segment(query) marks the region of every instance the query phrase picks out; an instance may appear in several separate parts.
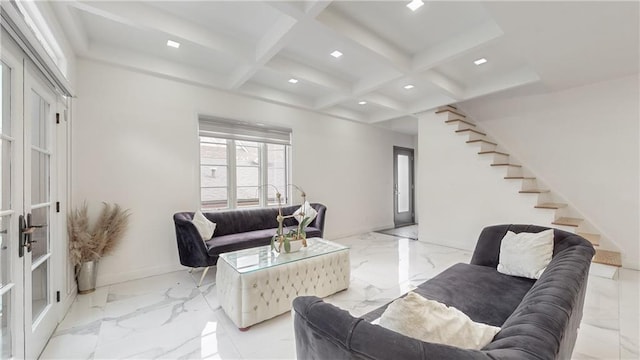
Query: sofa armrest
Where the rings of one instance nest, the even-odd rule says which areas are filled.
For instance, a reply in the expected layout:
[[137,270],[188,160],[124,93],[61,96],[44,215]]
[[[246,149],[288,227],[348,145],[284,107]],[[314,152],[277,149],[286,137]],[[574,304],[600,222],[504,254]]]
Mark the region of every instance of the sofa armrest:
[[184,212],[174,214],[173,218],[174,220],[179,257],[182,265],[190,267],[204,267],[216,265],[218,257],[209,255],[208,250],[198,231],[191,221],[194,213]]
[[308,226],[316,228],[320,230],[320,237],[323,237],[324,233],[324,228],[326,212],[327,209],[325,205],[317,203],[313,203],[309,205],[317,211],[317,215],[315,219]]
[[463,349],[446,345],[423,342],[400,334],[380,326],[371,324],[363,319],[353,317],[349,313],[323,301],[315,296],[305,296],[294,299],[293,306],[294,325],[297,359],[450,359],[490,359],[487,355],[480,351]]

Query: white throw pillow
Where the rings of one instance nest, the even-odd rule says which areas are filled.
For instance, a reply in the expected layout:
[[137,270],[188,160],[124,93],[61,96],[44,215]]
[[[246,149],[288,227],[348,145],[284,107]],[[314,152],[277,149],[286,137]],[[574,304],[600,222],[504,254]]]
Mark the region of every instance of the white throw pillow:
[[467,349],[480,350],[492,341],[494,337],[501,329],[497,327],[475,322],[459,310],[436,301],[427,299],[413,292],[409,292],[405,297],[396,300],[390,304],[380,318],[379,325],[402,334],[422,341],[449,345]]
[[304,217],[306,218],[310,218],[310,222],[311,222],[315,219],[317,215],[317,211],[313,208],[311,206],[308,201],[304,201],[306,202],[298,209],[293,214],[298,223],[301,223],[303,219],[302,216],[302,211],[304,206]]
[[497,267],[497,271],[504,274],[529,278],[534,279],[538,279],[542,274],[552,259],[554,243],[554,236],[553,229],[549,229],[538,233],[530,233],[522,232],[517,234],[509,230],[502,240],[499,257],[499,263]]
[[194,217],[192,222],[198,231],[203,240],[206,241],[212,238],[214,232],[216,227],[216,223],[211,222],[210,220],[206,218],[202,212],[198,210],[194,213]]

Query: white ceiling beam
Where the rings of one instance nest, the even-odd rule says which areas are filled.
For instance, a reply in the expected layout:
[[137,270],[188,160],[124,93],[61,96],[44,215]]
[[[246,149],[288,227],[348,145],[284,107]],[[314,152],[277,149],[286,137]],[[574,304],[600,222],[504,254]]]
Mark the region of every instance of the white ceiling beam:
[[452,98],[458,100],[462,100],[464,97],[464,88],[452,79],[446,76],[440,72],[433,69],[419,75],[422,78],[428,81],[437,87],[439,91]]
[[541,76],[529,67],[523,67],[499,77],[492,78],[490,81],[468,89],[465,95],[465,100],[466,100],[510,89],[537,82],[541,80]]
[[305,0],[305,11],[308,17],[315,18],[323,12],[332,2],[332,0]]
[[201,26],[174,16],[163,11],[139,2],[102,1],[98,2],[90,1],[74,1],[69,4],[79,9],[107,19],[137,28],[161,32],[172,38],[196,44],[214,51],[246,59],[251,53],[250,49],[239,42],[211,31]]
[[359,24],[353,20],[348,18],[343,15],[331,10],[325,10],[316,18],[319,22],[332,29],[341,36],[354,42],[359,46],[367,49],[386,63],[403,73],[410,71],[411,61],[409,56],[391,44],[387,41]]
[[354,85],[350,94],[348,95],[329,95],[319,99],[316,103],[316,109],[327,108],[348,100],[358,100],[369,93],[376,90],[386,84],[403,76],[401,73],[394,73],[393,74],[381,73],[366,79],[364,79]]
[[437,94],[413,103],[409,105],[409,113],[416,115],[436,108],[442,106],[451,104],[457,101],[443,94]]
[[367,117],[362,114],[352,110],[339,107],[333,107],[322,111],[322,113],[335,117],[347,120],[350,120],[360,122],[368,122]]
[[291,17],[286,15],[281,15],[274,25],[264,35],[260,40],[257,45],[255,53],[255,60],[251,65],[240,67],[230,76],[230,82],[228,87],[232,89],[236,89],[240,87],[248,81],[252,77],[284,47],[293,33],[298,21]]
[[374,92],[365,95],[361,98],[366,101],[385,108],[398,112],[402,114],[406,113],[407,109],[406,105],[400,102],[379,93]]
[[312,67],[300,63],[282,56],[275,56],[270,62],[266,64],[266,66],[275,70],[292,76],[298,79],[313,83],[317,85],[344,93],[350,92],[350,83],[346,81],[336,78]]
[[115,65],[135,71],[165,78],[176,79],[183,82],[219,89],[223,88],[225,83],[226,78],[210,71],[203,70],[187,65],[166,60],[121,48],[107,45],[91,44],[88,53],[82,57]]
[[413,57],[412,68],[413,72],[420,72],[437,66],[454,58],[465,54],[480,46],[482,46],[502,36],[503,32],[494,22],[490,21],[483,24],[473,29],[446,40],[417,54]]
[[62,28],[66,37],[71,45],[71,46],[76,54],[84,54],[88,51],[89,41],[86,30],[76,14],[71,13],[77,10],[71,7],[65,2],[50,2],[51,8],[58,19],[58,22]]
[[313,105],[310,99],[294,94],[282,91],[255,83],[247,83],[237,90],[241,93],[258,99],[303,109],[308,109]]

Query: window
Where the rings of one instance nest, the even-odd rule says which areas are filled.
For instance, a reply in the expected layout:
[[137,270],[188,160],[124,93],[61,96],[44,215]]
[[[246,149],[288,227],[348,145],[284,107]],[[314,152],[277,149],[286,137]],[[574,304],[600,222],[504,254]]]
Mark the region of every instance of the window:
[[282,194],[282,204],[288,203],[290,164],[290,142],[291,130],[287,129],[260,126],[226,120],[201,117],[199,121],[200,157],[200,189],[202,210],[207,210],[277,205],[276,189]]

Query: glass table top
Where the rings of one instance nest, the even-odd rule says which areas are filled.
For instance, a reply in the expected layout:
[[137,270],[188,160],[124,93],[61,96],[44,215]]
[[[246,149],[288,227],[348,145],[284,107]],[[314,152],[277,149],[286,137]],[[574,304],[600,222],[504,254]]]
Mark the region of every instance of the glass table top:
[[307,241],[307,247],[303,247],[298,252],[289,253],[272,251],[270,245],[263,246],[235,251],[221,254],[220,257],[239,273],[247,273],[305,259],[343,250],[349,249],[348,247],[340,244],[319,238],[309,238]]

